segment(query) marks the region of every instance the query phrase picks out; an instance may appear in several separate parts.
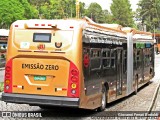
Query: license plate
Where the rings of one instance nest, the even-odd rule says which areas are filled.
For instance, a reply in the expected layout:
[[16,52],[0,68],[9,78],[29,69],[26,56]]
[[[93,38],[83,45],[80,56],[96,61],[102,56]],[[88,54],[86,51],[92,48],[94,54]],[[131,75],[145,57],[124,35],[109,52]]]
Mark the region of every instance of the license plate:
[[46,76],[34,76],[34,80],[37,81],[45,81],[46,80]]

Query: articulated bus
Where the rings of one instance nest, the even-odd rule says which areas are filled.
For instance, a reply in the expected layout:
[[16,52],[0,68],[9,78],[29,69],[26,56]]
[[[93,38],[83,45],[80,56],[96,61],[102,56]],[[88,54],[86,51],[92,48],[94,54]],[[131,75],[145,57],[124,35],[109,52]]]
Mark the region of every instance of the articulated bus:
[[97,110],[101,111],[105,110],[106,104],[126,96],[134,92],[137,92],[137,89],[149,81],[154,75],[154,51],[152,35],[151,33],[142,32],[129,28],[125,28],[122,30],[111,26],[107,27],[93,22],[90,19],[86,18],[85,19],[59,20],[18,20],[11,25],[7,53],[7,59],[4,82],[4,92],[2,95],[2,100],[8,103],[18,103],[41,106],[39,107],[44,108],[51,106],[61,106]]

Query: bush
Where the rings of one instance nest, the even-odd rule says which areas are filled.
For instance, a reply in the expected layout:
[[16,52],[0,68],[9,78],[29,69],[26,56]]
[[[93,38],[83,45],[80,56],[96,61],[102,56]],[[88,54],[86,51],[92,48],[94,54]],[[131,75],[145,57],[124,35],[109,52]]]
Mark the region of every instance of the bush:
[[2,82],[0,82],[0,92],[2,92],[4,88],[4,83]]

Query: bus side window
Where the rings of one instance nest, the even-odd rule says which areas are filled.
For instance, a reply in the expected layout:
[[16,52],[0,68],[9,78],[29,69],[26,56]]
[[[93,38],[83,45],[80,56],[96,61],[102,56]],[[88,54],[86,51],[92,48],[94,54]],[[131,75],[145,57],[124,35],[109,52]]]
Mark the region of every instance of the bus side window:
[[91,52],[91,71],[98,70],[102,69],[101,68],[101,49],[96,48],[92,48],[90,54]]
[[123,62],[124,60],[123,67],[123,72],[126,73],[127,71],[127,52],[128,51],[124,50],[124,55]]
[[137,50],[137,61],[140,61],[140,50]]
[[110,54],[110,50],[108,48],[107,50],[103,49],[102,56],[102,60],[103,64],[102,62],[103,66],[103,69],[107,69],[110,68],[111,63]]
[[115,50],[111,50],[111,68],[115,68]]
[[134,59],[133,58],[134,62],[134,68],[137,69],[137,58],[136,53],[136,49],[134,49],[134,51],[133,55]]
[[150,58],[150,64],[152,64],[152,51],[154,51],[153,47],[152,49],[151,47],[149,52]]
[[144,67],[150,66],[149,65],[149,53],[148,48],[144,48],[146,49],[143,49],[144,59]]
[[142,62],[141,57],[141,49],[137,49],[137,67],[140,68],[141,68],[141,60]]

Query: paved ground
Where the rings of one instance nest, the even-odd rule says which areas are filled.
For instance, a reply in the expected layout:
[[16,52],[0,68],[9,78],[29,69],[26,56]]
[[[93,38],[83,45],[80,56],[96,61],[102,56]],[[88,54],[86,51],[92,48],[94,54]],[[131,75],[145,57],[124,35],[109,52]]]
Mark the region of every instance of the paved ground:
[[[151,111],[160,111],[160,87],[159,90],[157,94],[157,99],[155,101],[155,105],[153,106],[153,110]],[[159,82],[160,80],[159,78],[160,74],[160,69],[159,71],[160,65],[160,60],[156,60],[155,65],[159,65],[158,66],[156,69],[157,72],[156,73],[154,78],[158,80]],[[160,59],[160,55],[157,55],[156,58]]]

